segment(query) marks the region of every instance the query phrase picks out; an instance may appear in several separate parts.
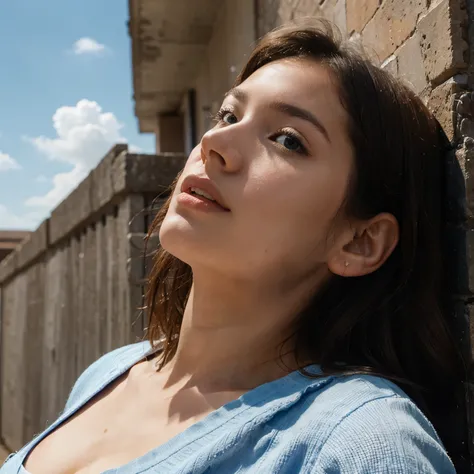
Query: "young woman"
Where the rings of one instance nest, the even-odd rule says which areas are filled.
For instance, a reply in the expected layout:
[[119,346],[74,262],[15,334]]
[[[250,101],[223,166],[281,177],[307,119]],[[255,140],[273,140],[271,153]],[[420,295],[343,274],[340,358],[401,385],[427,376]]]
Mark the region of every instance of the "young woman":
[[442,310],[440,232],[442,208],[442,167],[445,142],[437,122],[422,103],[408,88],[369,62],[322,25],[318,27],[292,26],[273,31],[261,40],[219,110],[214,128],[206,133],[188,160],[150,233],[159,231],[161,243],[148,284],[149,341],[121,348],[100,358],[78,379],[60,419],[7,461],[0,474],[131,473],[339,473],[350,474],[403,473],[454,473],[454,467],[433,425],[444,413],[437,407],[462,379],[456,350],[448,333]]

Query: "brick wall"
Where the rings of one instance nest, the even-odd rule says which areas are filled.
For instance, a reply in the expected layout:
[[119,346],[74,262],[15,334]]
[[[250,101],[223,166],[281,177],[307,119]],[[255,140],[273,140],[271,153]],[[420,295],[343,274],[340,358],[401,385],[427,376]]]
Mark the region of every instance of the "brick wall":
[[[344,35],[360,41],[371,58],[377,63],[405,81],[415,90],[434,113],[456,146],[456,152],[446,158],[447,205],[446,234],[447,250],[451,260],[450,276],[454,327],[458,343],[470,361],[474,354],[474,180],[474,102],[474,93],[470,94],[474,80],[474,48],[469,49],[469,43],[474,45],[474,15],[474,0],[256,0],[258,36],[262,35],[276,26],[296,18],[308,16],[323,16],[336,24]],[[466,405],[453,414],[451,433],[459,448],[459,452],[455,454],[459,472],[471,472],[474,455],[474,382],[467,386]],[[468,461],[467,447],[472,453]]]
[[344,35],[360,39],[368,54],[377,62],[410,84],[415,91],[420,94],[437,115],[450,137],[454,138],[453,103],[453,94],[465,90],[469,63],[469,58],[467,38],[468,10],[461,0],[283,0],[257,0],[258,22],[258,34],[261,35],[278,25],[293,19],[308,16],[323,16],[336,24]]

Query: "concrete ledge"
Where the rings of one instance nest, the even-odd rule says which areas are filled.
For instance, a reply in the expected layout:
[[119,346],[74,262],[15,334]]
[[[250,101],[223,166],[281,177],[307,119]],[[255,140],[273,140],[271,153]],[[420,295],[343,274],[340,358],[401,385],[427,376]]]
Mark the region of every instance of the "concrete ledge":
[[96,211],[100,209],[112,200],[115,194],[114,185],[115,176],[113,171],[115,166],[115,162],[120,155],[128,153],[128,144],[117,144],[111,149],[98,165],[91,173],[91,178],[94,184],[91,190],[91,202],[92,210]]
[[18,255],[17,251],[14,251],[8,255],[5,259],[0,262],[0,284],[4,283],[12,276],[16,273],[18,266]]
[[34,260],[47,250],[48,246],[49,219],[46,219],[38,228],[35,232],[34,232],[16,249],[18,268],[24,267]]
[[114,179],[113,172],[114,162],[118,155],[127,151],[129,147],[125,144],[117,144],[109,151],[101,161],[65,200],[63,201],[52,211],[50,221],[50,244],[53,244],[64,237],[85,221],[90,221],[94,213],[103,207],[112,200],[115,194],[113,181]]
[[186,161],[185,154],[165,153],[166,154],[154,155],[130,154],[122,155],[124,160],[120,174],[121,179],[115,179],[114,182],[122,188],[116,192],[138,193],[151,193],[157,195],[167,190],[183,167]]
[[52,212],[49,221],[49,242],[45,242],[48,224],[42,229],[42,238],[38,235],[33,242],[26,247],[20,258],[19,265],[23,266],[37,256],[37,252],[49,245],[53,245],[81,226],[97,220],[99,213],[118,196],[122,196],[133,193],[144,193],[158,195],[162,192],[166,192],[185,163],[186,159],[185,155],[173,153],[156,155],[129,154],[127,144],[116,144],[107,154],[98,165]]

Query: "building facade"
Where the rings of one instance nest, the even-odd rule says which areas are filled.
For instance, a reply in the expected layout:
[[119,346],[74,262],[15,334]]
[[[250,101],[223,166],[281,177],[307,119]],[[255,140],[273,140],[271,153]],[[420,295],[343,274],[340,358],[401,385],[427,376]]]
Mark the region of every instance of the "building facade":
[[161,1],[130,1],[130,33],[132,40],[133,75],[136,112],[141,132],[155,133],[157,152],[189,151],[211,125],[212,115],[219,109],[224,93],[231,87],[244,63],[257,36],[254,0],[198,0],[189,2]]

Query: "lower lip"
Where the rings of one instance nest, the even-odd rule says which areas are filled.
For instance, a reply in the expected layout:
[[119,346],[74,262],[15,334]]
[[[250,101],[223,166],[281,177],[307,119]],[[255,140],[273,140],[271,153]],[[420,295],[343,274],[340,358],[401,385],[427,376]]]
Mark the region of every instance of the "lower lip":
[[177,200],[178,204],[198,210],[208,212],[230,212],[218,204],[203,197],[183,192],[177,196]]

